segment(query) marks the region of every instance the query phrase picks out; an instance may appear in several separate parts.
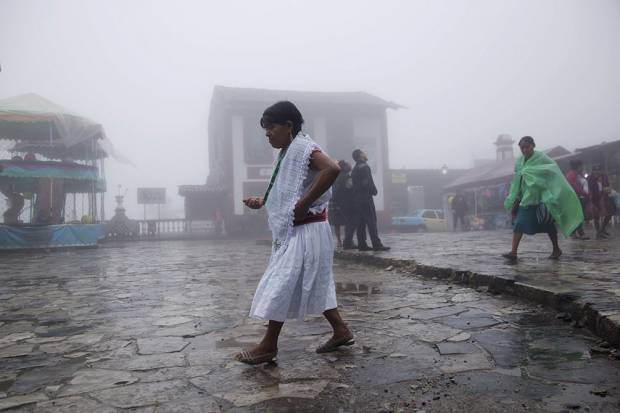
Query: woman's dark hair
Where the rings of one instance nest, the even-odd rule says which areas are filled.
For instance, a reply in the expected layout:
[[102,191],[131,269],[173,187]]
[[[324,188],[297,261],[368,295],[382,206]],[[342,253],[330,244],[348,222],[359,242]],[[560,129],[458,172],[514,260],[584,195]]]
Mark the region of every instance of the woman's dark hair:
[[522,143],[528,143],[534,146],[536,146],[534,139],[530,136],[525,136],[521,138],[518,143],[519,147]]
[[274,124],[285,125],[289,120],[292,124],[292,134],[294,138],[301,130],[304,120],[298,108],[290,101],[280,101],[267,108],[263,113],[260,123],[261,127],[265,128],[269,124]]
[[582,161],[578,159],[574,159],[569,162],[569,165],[571,169],[575,170],[582,166],[583,164],[583,162]]

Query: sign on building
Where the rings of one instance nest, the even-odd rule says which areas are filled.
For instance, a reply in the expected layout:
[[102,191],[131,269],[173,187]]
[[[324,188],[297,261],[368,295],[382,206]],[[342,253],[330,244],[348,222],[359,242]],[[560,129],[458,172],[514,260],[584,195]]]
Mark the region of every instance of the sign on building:
[[407,175],[403,173],[392,173],[392,183],[395,184],[406,184],[407,182]]
[[166,204],[166,188],[137,188],[137,200],[138,204]]

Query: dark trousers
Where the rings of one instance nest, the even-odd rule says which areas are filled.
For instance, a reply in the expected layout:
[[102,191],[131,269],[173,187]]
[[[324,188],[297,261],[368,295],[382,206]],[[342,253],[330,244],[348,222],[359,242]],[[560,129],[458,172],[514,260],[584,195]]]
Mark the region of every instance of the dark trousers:
[[356,203],[353,212],[353,216],[351,222],[347,227],[345,231],[345,236],[344,245],[348,246],[352,245],[353,233],[357,232],[358,247],[368,247],[366,235],[366,230],[367,228],[371,239],[372,247],[377,248],[382,246],[382,243],[378,236],[376,210],[375,211],[374,201],[371,199]]
[[453,227],[455,232],[457,229],[458,222],[460,219],[461,225],[461,229],[464,230],[466,229],[465,222],[465,214],[463,213],[453,213]]
[[357,222],[356,213],[353,207],[349,207],[344,211],[345,221],[345,233],[343,243],[343,247],[351,247],[353,244],[353,237],[357,229]]

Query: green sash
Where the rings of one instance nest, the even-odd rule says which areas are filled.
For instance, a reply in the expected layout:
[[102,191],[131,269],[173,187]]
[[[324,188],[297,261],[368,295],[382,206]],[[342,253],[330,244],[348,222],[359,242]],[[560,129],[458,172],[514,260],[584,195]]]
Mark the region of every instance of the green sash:
[[273,186],[278,173],[280,168],[280,165],[286,153],[286,149],[284,149],[280,151],[277,163],[271,177],[270,182],[263,198],[263,205],[267,203],[268,196]]

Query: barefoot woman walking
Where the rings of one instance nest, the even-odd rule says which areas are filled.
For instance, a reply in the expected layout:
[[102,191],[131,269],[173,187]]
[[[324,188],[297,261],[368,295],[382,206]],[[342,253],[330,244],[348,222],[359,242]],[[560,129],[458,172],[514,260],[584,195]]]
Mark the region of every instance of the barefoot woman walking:
[[340,172],[338,165],[323,153],[319,146],[307,135],[301,132],[303,121],[301,114],[292,102],[282,101],[266,109],[260,122],[271,145],[280,151],[269,186],[263,198],[249,198],[243,201],[249,208],[258,209],[265,205],[273,238],[271,258],[267,268],[258,285],[253,301],[250,313],[252,317],[269,320],[267,331],[261,342],[253,348],[234,355],[236,360],[249,364],[257,364],[270,361],[276,356],[278,349],[278,338],[285,319],[296,318],[302,320],[306,314],[323,314],[334,329],[332,338],[316,349],[318,353],[333,351],[339,346],[354,344],[353,335],[338,313],[332,269],[333,250],[331,230],[327,220],[327,207],[331,194],[330,187]]

